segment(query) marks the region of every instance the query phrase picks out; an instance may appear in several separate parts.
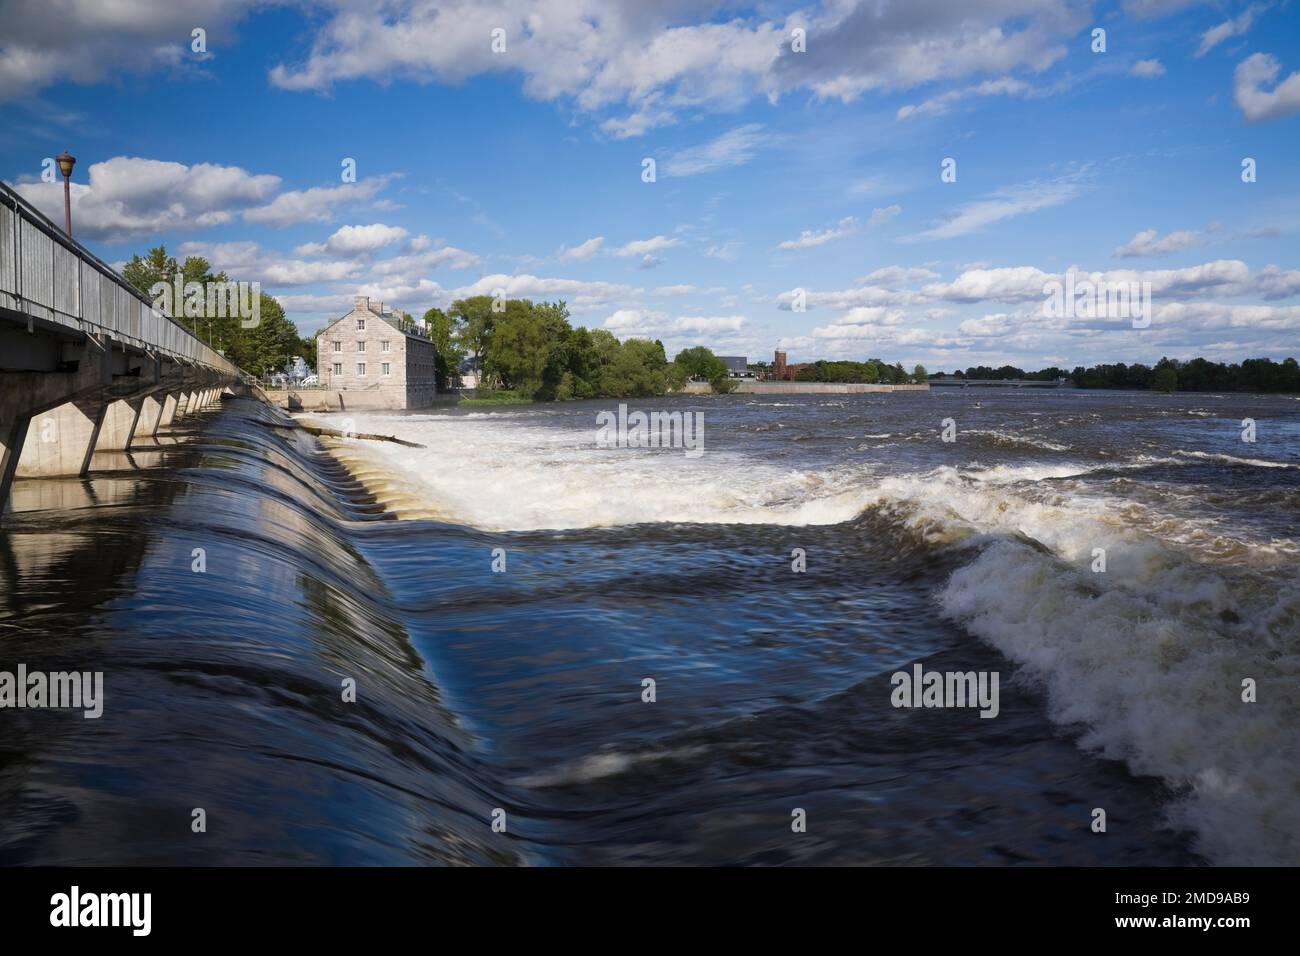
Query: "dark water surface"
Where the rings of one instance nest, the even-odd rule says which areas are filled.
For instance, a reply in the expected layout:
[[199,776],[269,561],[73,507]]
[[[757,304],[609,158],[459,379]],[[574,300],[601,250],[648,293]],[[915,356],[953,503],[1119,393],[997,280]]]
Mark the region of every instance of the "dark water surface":
[[[631,406],[704,412],[706,453],[595,447],[596,412],[613,404],[351,415],[346,428],[402,435],[427,449],[349,441],[338,449],[356,478],[310,437],[272,426],[282,415],[246,399],[184,421],[154,448],[97,457],[92,480],[20,481],[0,528],[0,669],[104,671],[104,716],[57,710],[0,710],[0,861],[7,864],[862,863],[1162,864],[1300,862],[1300,587],[1300,401],[1287,397],[935,390],[931,393],[670,399]],[[928,669],[1000,673],[1000,714],[891,707],[890,675],[919,661]],[[1093,808],[1106,809],[1107,833],[1090,832]],[[207,833],[191,833],[192,809],[206,810]],[[1257,682],[1258,702],[1242,703],[1242,678]],[[793,809],[807,811],[807,833],[791,832]],[[1257,442],[1242,442],[1242,419],[1256,421]],[[807,572],[791,571],[794,548],[806,552]],[[656,681],[656,702],[642,702],[643,679]],[[951,417],[958,439],[941,441],[942,419]],[[357,683],[355,703],[341,700],[345,678]],[[492,572],[495,548],[505,549],[506,572]],[[505,810],[506,833],[492,831],[495,809]]]

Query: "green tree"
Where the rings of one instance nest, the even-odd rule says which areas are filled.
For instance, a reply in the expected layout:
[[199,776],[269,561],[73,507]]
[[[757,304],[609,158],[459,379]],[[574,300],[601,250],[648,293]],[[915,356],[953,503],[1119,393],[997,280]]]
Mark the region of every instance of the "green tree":
[[457,375],[459,367],[466,356],[457,338],[457,319],[438,308],[429,308],[422,317],[431,340],[436,349],[435,372],[437,389],[441,391],[446,389],[451,379]]
[[1156,371],[1152,380],[1152,387],[1157,390],[1168,393],[1172,393],[1177,389],[1178,383],[1178,378],[1176,370],[1170,366],[1164,366]]
[[134,255],[123,269],[123,276],[144,295],[152,299],[151,288],[166,274],[170,276],[174,275],[178,268],[177,260],[167,255],[165,246],[161,245],[150,249],[146,256]]
[[553,398],[563,373],[563,345],[572,330],[567,321],[568,311],[563,302],[535,304],[527,299],[506,300],[503,310],[493,314],[491,334],[483,360],[483,371],[499,380],[504,388],[513,390],[524,396],[546,399]]
[[915,383],[924,383],[928,380],[928,375],[927,371],[923,365],[917,364],[913,371],[912,378]]
[[240,330],[241,335],[228,352],[228,357],[243,369],[256,375],[283,370],[293,354],[302,354],[303,342],[295,325],[287,319],[278,301],[266,293],[262,293],[260,301],[260,320],[254,328]]
[[673,362],[681,371],[673,377],[707,380],[715,393],[724,394],[734,391],[738,384],[731,378],[725,363],[706,347],[698,346],[679,351]]
[[481,363],[489,351],[497,314],[492,311],[493,297],[484,295],[454,301],[449,308],[449,314],[458,324],[456,328],[456,343],[463,352]]

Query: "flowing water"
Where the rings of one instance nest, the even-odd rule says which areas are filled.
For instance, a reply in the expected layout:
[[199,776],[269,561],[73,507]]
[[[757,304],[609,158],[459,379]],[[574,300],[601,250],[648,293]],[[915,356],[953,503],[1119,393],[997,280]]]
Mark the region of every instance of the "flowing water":
[[[617,403],[315,416],[333,427],[395,435],[428,447],[312,438],[248,399],[182,422],[155,447],[96,458],[92,480],[20,481],[0,528],[0,669],[104,671],[104,716],[65,710],[0,709],[0,863],[663,864],[1300,863],[1300,403],[1294,397],[936,389],[928,393],[667,399],[628,403],[632,409],[703,412],[705,451],[598,447],[597,413]],[[894,708],[890,675],[919,663],[927,670],[998,672],[1000,710]],[[1106,833],[1092,832],[1094,808],[1106,810]],[[206,811],[206,833],[192,832],[194,809]],[[1257,441],[1242,441],[1244,418],[1256,421]],[[791,829],[794,810],[805,811],[806,833]],[[943,419],[952,417],[956,441],[942,441]]]

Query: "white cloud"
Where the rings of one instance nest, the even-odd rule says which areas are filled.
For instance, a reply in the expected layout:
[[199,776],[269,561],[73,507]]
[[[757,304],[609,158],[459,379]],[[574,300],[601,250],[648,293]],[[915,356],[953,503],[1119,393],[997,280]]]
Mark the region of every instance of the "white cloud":
[[895,119],[902,120],[914,116],[941,115],[947,112],[957,102],[975,96],[1010,95],[1018,95],[1030,93],[1033,89],[1028,84],[1010,77],[1004,77],[996,80],[987,80],[977,84],[953,90],[925,101],[918,105],[904,105],[897,110]]
[[652,256],[655,252],[681,245],[681,240],[674,238],[669,238],[662,235],[658,235],[648,239],[632,241],[613,251],[613,255],[620,257],[645,256]]
[[732,344],[736,343],[736,336],[748,328],[748,318],[743,315],[672,316],[666,312],[635,307],[618,308],[603,321],[602,327],[620,336],[654,338],[662,339],[666,345],[679,345],[707,340],[715,343],[720,339]]
[[982,199],[963,204],[941,224],[918,234],[906,237],[907,241],[946,239],[969,234],[1006,219],[1059,205],[1074,199],[1083,191],[1081,175],[1076,173],[1053,180],[1029,183],[999,190]]
[[666,177],[685,177],[727,169],[745,164],[755,155],[765,139],[762,124],[747,124],[729,131],[704,144],[680,150],[667,156],[660,165]]
[[388,184],[390,176],[377,176],[365,179],[360,182],[328,187],[315,187],[281,193],[267,205],[245,210],[242,215],[246,221],[280,227],[309,222],[327,222],[334,216],[334,206],[369,201]]
[[324,253],[347,256],[372,253],[381,248],[401,241],[407,234],[407,229],[375,223],[368,225],[346,225],[337,230],[323,243],[310,243],[298,247],[296,251],[301,255],[310,255]]
[[1229,38],[1246,34],[1260,13],[1264,12],[1266,6],[1262,4],[1253,4],[1235,18],[1230,18],[1209,29],[1202,35],[1200,44],[1194,56],[1198,58],[1203,56],[1220,43]]
[[918,267],[886,266],[878,269],[858,280],[861,284],[892,287],[926,279],[939,279],[939,274],[928,268]]
[[[1300,71],[1293,72],[1281,83],[1276,82],[1281,70],[1280,64],[1271,54],[1255,53],[1238,65],[1234,74],[1234,99],[1248,121],[1254,122],[1275,119],[1300,111]],[[1272,91],[1265,90],[1264,85],[1276,83]]]
[[1113,255],[1119,258],[1127,258],[1166,254],[1171,252],[1180,251],[1200,244],[1202,238],[1200,232],[1195,230],[1181,230],[1170,233],[1159,239],[1157,230],[1149,229],[1137,233],[1128,243],[1114,250]]
[[442,245],[405,255],[379,260],[370,267],[374,274],[382,276],[404,276],[415,277],[429,270],[443,268],[457,270],[474,268],[480,266],[482,260],[477,254],[451,246]]
[[844,218],[834,227],[818,232],[810,230],[803,230],[797,239],[782,241],[777,248],[790,250],[808,248],[819,246],[835,240],[849,236],[857,231],[857,221],[855,217],[850,216]]
[[[231,222],[240,210],[265,201],[280,186],[279,176],[253,174],[241,168],[202,163],[189,166],[179,163],[133,157],[119,156],[87,166],[87,183],[72,183],[71,192],[74,227],[79,238],[118,239],[182,228],[203,228]],[[17,190],[45,214],[61,222],[63,214],[62,183],[35,182],[16,185]]]
[[596,254],[605,241],[605,237],[599,236],[587,240],[575,247],[562,247],[559,254],[560,258],[566,260],[587,260]]
[[678,285],[667,285],[658,287],[653,290],[653,294],[657,296],[670,296],[691,294],[698,291],[696,286],[688,284],[680,284]]
[[8,0],[0,6],[0,101],[14,100],[62,80],[85,85],[121,75],[145,74],[157,71],[192,72],[201,68],[202,59],[190,51],[190,30],[197,25],[205,25],[212,48],[234,40],[232,29],[250,9],[261,5],[258,0],[169,0],[165,3],[94,0]]
[[451,294],[452,299],[480,295],[493,295],[500,289],[507,298],[565,299],[573,312],[583,312],[619,301],[635,298],[643,290],[628,285],[606,282],[540,277],[527,274],[515,275],[494,274],[482,277],[473,283],[453,290]]
[[900,214],[902,210],[901,206],[895,204],[887,207],[873,209],[871,216],[869,218],[869,225],[878,225],[888,221]]
[[307,260],[285,256],[249,240],[221,243],[184,242],[179,247],[179,257],[200,256],[208,260],[215,271],[224,271],[235,281],[257,281],[270,288],[286,286],[307,285],[355,278],[361,275],[363,266],[355,261],[325,260]]
[[712,244],[705,250],[704,254],[706,257],[715,258],[726,261],[736,260],[741,242],[732,240],[719,244]]
[[[394,0],[368,4],[332,0],[310,21],[306,55],[289,54],[269,71],[269,83],[282,89],[324,92],[343,82],[404,80],[458,84],[474,76],[510,74],[520,77],[525,94],[540,101],[563,101],[596,118],[606,135],[632,137],[675,122],[687,110],[731,111],[760,96],[775,101],[790,90],[811,90],[818,96],[850,100],[867,91],[909,90],[928,83],[1000,76],[983,84],[1016,83],[1012,71],[1039,73],[1061,60],[1090,15],[1087,6],[1067,0],[813,0],[797,14],[786,15],[767,8],[688,0],[633,4],[620,0]],[[261,0],[173,0],[162,6],[129,0],[61,0],[52,14],[47,0],[10,0],[0,17],[0,99],[15,97],[58,81],[91,82],[129,72],[192,69],[195,60],[188,48],[189,30],[197,23],[233,44],[232,28]],[[671,175],[688,175],[744,162],[686,155]],[[811,52],[792,54],[788,40],[792,25],[807,27]],[[487,39],[491,27],[506,30],[507,55],[494,54]]]
[[1153,58],[1151,59],[1139,60],[1134,63],[1130,71],[1131,75],[1139,78],[1150,79],[1158,78],[1166,73],[1166,69],[1159,59]]

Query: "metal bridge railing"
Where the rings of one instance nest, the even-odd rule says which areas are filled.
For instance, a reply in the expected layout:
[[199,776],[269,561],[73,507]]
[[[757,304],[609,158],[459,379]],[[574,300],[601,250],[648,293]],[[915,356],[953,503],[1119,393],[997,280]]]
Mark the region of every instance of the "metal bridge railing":
[[104,333],[125,344],[241,377],[240,369],[172,318],[153,308],[152,302],[104,262],[70,237],[5,183],[0,183],[0,307],[85,333]]

